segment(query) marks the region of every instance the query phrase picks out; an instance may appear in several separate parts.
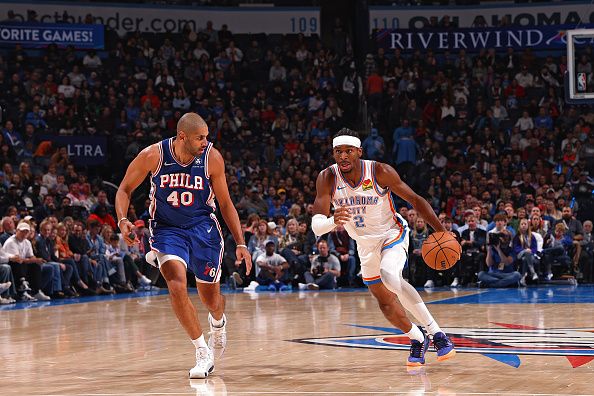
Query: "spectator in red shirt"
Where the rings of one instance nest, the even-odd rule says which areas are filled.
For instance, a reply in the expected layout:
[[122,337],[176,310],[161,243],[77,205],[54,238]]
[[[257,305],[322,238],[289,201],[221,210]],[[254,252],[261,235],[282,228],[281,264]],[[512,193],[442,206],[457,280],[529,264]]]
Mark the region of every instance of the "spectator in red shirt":
[[[161,104],[160,100],[154,93],[152,88],[148,87],[144,96],[141,97],[141,106],[146,109],[146,105],[153,109],[159,109]],[[146,102],[150,102],[150,104],[148,105],[146,103]]]
[[94,220],[98,221],[100,223],[109,225],[112,229],[116,230],[117,226],[113,217],[109,214],[105,205],[98,205],[94,212],[88,218],[87,222],[89,223]]
[[367,91],[370,108],[379,109],[381,104],[382,95],[383,89],[383,79],[378,73],[377,67],[375,68],[372,73],[367,80]]

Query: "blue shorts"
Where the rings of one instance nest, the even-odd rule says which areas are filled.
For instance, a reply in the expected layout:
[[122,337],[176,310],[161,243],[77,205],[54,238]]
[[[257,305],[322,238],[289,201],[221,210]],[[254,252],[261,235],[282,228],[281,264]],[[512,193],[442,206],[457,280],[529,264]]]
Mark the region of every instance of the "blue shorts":
[[[156,252],[160,265],[168,259],[179,259],[185,264],[187,269],[193,273],[198,280],[204,283],[215,283],[220,280],[224,243],[220,226],[214,214],[209,217],[203,217],[199,224],[189,229],[159,225],[150,225],[151,235],[150,241],[151,249]],[[176,256],[178,257],[164,257],[166,256]]]

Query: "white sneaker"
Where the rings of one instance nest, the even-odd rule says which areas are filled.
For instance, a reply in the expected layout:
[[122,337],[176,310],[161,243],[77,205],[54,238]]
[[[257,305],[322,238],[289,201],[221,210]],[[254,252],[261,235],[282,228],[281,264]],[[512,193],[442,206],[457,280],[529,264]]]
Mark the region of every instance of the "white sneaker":
[[539,278],[537,273],[533,273],[532,278],[533,281],[537,281]]
[[139,278],[139,282],[142,286],[147,287],[145,286],[150,286],[152,282],[151,281],[151,280],[144,275],[143,275]]
[[4,305],[12,303],[8,300],[10,299],[6,299],[0,296],[0,305]]
[[39,290],[37,294],[33,297],[40,301],[48,301],[52,299],[48,296],[44,294],[42,290]]
[[256,289],[259,285],[259,283],[255,281],[251,281],[249,285],[242,290],[245,291],[256,291]]
[[208,345],[213,354],[217,359],[221,358],[224,353],[226,346],[227,341],[226,336],[226,317],[224,313],[222,318],[224,323],[221,327],[214,326],[212,322],[214,319],[209,312],[208,320],[210,327],[210,336],[208,341]]
[[8,282],[0,283],[0,294],[4,292],[10,288],[12,284],[9,280]]
[[425,284],[424,283],[424,288],[433,288],[434,286],[434,282],[431,280],[427,280]]
[[451,283],[450,287],[455,288],[459,286],[459,281],[458,277],[455,277],[452,283]]
[[298,283],[298,289],[301,290],[306,290],[307,286],[306,284],[302,283]]
[[244,282],[243,281],[240,274],[238,272],[234,272],[232,275],[233,278],[238,286],[242,286]]
[[319,285],[318,285],[314,283],[309,283],[306,285],[308,290],[318,290],[320,289]]
[[18,287],[18,291],[23,291],[27,292],[32,290],[31,289],[28,281],[25,280],[25,278],[21,278],[21,284],[19,288]]
[[523,275],[519,282],[520,286],[525,287],[527,286],[526,281],[526,275]]
[[26,291],[22,293],[21,297],[21,301],[28,302],[34,302],[38,300],[32,296]]
[[212,351],[207,347],[201,347],[196,349],[196,364],[189,372],[189,377],[192,379],[200,379],[205,378],[214,371],[214,357]]

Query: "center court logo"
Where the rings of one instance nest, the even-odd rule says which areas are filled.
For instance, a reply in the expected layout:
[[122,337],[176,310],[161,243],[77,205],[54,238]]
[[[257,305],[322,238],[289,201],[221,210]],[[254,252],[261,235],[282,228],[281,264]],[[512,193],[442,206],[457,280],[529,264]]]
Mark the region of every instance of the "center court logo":
[[[541,329],[528,326],[499,323],[492,323],[501,327],[495,328],[443,328],[456,346],[456,351],[460,353],[477,353],[517,368],[522,364],[518,355],[531,355],[564,356],[574,368],[588,363],[594,359],[594,329],[588,328],[557,328]],[[356,327],[386,332],[390,334],[303,339],[294,341],[311,344],[333,346],[390,350],[409,350],[410,346],[409,338],[397,329],[371,326],[349,325]]]

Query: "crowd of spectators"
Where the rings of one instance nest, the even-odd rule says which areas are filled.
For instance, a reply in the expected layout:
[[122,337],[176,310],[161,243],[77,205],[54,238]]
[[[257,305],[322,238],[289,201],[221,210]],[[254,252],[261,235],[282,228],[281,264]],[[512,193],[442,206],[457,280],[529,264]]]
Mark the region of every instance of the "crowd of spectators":
[[[517,282],[558,279],[568,275],[591,282],[592,253],[591,224],[582,221],[592,218],[592,175],[594,162],[594,115],[588,106],[567,106],[561,98],[565,59],[526,52],[484,50],[477,54],[385,51],[370,52],[359,69],[341,24],[337,22],[333,41],[325,44],[315,36],[236,35],[226,25],[217,28],[210,23],[198,32],[187,29],[180,34],[132,34],[109,42],[105,52],[82,52],[50,46],[42,51],[26,51],[19,46],[4,53],[0,60],[0,100],[3,111],[3,128],[0,137],[0,210],[4,235],[16,240],[3,249],[3,282],[12,282],[12,288],[3,294],[3,300],[86,293],[128,292],[151,283],[144,274],[145,224],[149,217],[146,183],[137,193],[127,217],[136,223],[142,242],[130,250],[118,238],[110,192],[102,181],[119,182],[129,161],[145,146],[173,135],[177,121],[186,110],[200,114],[209,126],[210,138],[225,157],[230,195],[240,214],[257,270],[250,277],[234,257],[234,241],[227,237],[225,253],[225,276],[232,286],[281,290],[293,287],[313,289],[360,285],[355,244],[341,227],[318,241],[310,228],[317,173],[331,163],[331,135],[344,126],[357,127],[362,102],[368,107],[374,127],[364,140],[365,157],[394,164],[414,190],[426,197],[450,228],[459,231],[465,249],[461,262],[448,275],[430,271],[419,258],[420,246],[430,231],[405,202],[397,201],[411,229],[411,261],[407,276],[416,285],[490,283],[496,272],[520,274]],[[87,167],[73,164],[65,148],[52,145],[46,136],[108,136],[108,167]],[[498,245],[493,245],[485,232],[502,228],[496,217],[505,214],[506,224]],[[541,233],[542,244],[533,246],[532,238]],[[591,67],[591,54],[585,54],[584,68]],[[528,219],[528,232],[519,224]]]

